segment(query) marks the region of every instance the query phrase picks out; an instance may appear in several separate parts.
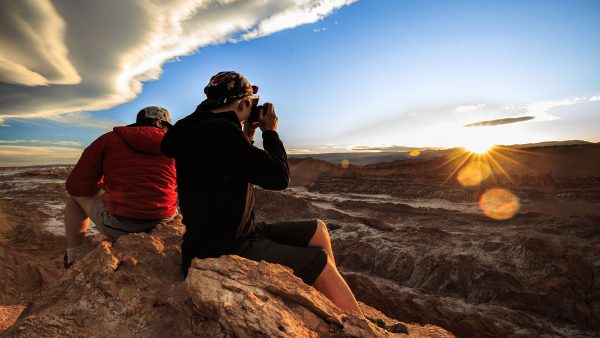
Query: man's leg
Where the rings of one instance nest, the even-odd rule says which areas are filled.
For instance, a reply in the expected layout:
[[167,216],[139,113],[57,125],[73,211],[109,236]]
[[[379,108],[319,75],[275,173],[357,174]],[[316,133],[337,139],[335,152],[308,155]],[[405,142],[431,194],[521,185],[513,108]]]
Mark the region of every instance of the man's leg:
[[67,241],[67,247],[72,248],[80,245],[86,232],[88,229],[90,220],[88,215],[91,215],[91,208],[95,199],[101,197],[103,193],[102,189],[95,196],[80,196],[82,197],[69,196],[67,202],[65,209],[65,218],[64,218]]
[[323,249],[327,252],[329,258],[333,263],[335,267],[335,260],[332,249],[329,235],[327,227],[325,223],[321,220],[317,218],[317,227],[314,234],[310,240],[307,246],[314,247],[319,247]]
[[320,275],[318,276],[313,285],[315,288],[321,292],[337,306],[341,309],[364,317],[364,316],[351,290],[343,278],[339,273],[334,263],[328,259],[328,261]]
[[327,296],[332,302],[342,309],[351,312],[363,315],[355,298],[351,290],[343,278],[338,272],[332,249],[329,234],[326,225],[322,220],[317,219],[317,228],[313,236],[309,242],[308,246],[319,247],[325,250],[328,255],[328,260],[327,264],[313,285],[317,289]]
[[[363,315],[352,292],[337,269],[332,251],[330,239],[326,225],[322,220],[315,220],[308,221],[293,221],[265,224],[261,230],[270,240],[275,241],[264,245],[256,244],[246,251],[238,254],[243,257],[256,260],[263,260],[288,266],[300,274],[302,279],[308,284],[312,284],[315,288],[321,292],[335,304],[343,310]],[[310,272],[312,278],[306,278],[305,272]],[[259,243],[268,243],[263,241]]]

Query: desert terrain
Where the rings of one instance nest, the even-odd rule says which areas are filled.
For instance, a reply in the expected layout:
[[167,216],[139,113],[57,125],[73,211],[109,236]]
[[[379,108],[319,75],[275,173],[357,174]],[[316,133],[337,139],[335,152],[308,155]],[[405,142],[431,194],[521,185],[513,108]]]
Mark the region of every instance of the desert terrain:
[[[321,218],[328,224],[337,262],[358,299],[393,319],[408,323],[437,325],[460,337],[596,337],[600,331],[600,159],[600,144],[567,145],[496,149],[492,158],[476,156],[459,149],[405,156],[397,160],[378,163],[369,155],[369,164],[354,164],[351,158],[340,161],[340,155],[330,158],[290,158],[291,185],[283,192],[257,190],[256,219],[268,222],[289,219]],[[61,261],[65,248],[62,218],[66,195],[64,181],[71,168],[67,166],[36,168],[4,168],[0,177],[0,330],[14,333],[14,321],[32,311],[27,309],[37,296],[66,277]]]

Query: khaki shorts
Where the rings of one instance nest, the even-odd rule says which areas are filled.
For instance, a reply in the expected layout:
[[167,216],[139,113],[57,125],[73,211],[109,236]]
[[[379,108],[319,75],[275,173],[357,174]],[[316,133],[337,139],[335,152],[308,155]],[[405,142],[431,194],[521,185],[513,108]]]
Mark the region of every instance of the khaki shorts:
[[153,220],[137,220],[115,215],[111,215],[108,211],[104,202],[101,196],[97,196],[94,200],[91,207],[91,213],[90,218],[100,232],[114,239],[115,239],[122,235],[126,235],[131,233],[146,232],[150,231],[160,224],[167,224],[172,222],[177,217],[177,213],[170,218]]

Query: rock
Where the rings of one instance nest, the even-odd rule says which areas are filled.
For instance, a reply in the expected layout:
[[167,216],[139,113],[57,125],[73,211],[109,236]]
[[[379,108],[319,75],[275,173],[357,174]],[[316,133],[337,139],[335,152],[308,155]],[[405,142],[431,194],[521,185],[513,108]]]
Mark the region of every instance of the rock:
[[[26,307],[18,320],[4,333],[7,337],[110,336],[147,337],[393,337],[406,335],[392,333],[380,328],[363,318],[345,313],[333,305],[328,299],[293,275],[289,268],[264,262],[257,262],[234,256],[226,256],[216,259],[194,260],[187,279],[183,280],[180,268],[180,256],[179,245],[183,231],[181,223],[173,226],[159,226],[150,234],[142,233],[123,236],[113,243],[101,240],[99,235],[92,238],[88,245],[90,251],[86,256],[74,263],[63,278],[45,287]],[[408,325],[412,337],[453,337],[447,331],[433,326]],[[391,325],[398,323],[366,305],[360,304],[369,317]]]

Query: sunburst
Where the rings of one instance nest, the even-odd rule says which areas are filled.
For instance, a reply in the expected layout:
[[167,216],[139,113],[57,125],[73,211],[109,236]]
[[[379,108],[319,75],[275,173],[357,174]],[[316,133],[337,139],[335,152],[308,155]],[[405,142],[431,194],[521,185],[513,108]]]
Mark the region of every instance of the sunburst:
[[[520,155],[525,154],[537,156],[546,156],[534,152],[502,146],[495,146],[491,144],[479,142],[463,148],[457,148],[456,152],[452,153],[447,160],[440,165],[439,169],[450,169],[444,183],[454,178],[462,187],[474,187],[481,186],[485,180],[493,180],[494,184],[486,186],[495,186],[491,192],[487,191],[480,196],[482,200],[478,203],[484,215],[497,220],[510,219],[519,209],[519,201],[515,194],[506,188],[496,187],[501,181],[508,182],[514,191],[521,191],[520,187],[511,176],[510,172],[515,170],[525,173],[529,171],[528,167],[517,160]],[[509,171],[505,166],[512,167]]]

